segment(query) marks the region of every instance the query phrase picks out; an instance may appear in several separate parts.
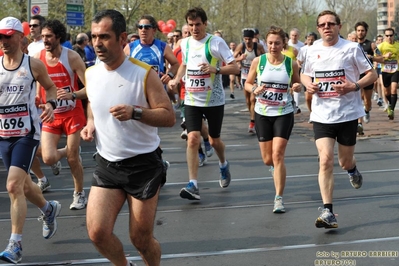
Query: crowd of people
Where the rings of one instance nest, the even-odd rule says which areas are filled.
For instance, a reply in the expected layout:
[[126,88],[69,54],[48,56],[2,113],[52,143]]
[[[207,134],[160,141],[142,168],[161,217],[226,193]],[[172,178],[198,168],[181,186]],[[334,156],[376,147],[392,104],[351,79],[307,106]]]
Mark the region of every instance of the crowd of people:
[[[18,264],[22,259],[22,232],[27,210],[26,198],[40,209],[43,226],[43,237],[48,240],[56,233],[61,204],[57,201],[47,201],[42,194],[51,187],[49,179],[42,173],[40,160],[51,167],[56,176],[61,170],[60,159],[67,158],[74,186],[70,210],[86,209],[86,216],[88,236],[98,251],[116,266],[135,265],[126,259],[121,241],[112,231],[122,205],[127,201],[129,209],[129,236],[146,265],[159,265],[161,257],[160,243],[153,236],[154,222],[160,189],[165,183],[169,163],[163,159],[158,127],[172,127],[176,121],[175,111],[179,110],[182,130],[181,137],[187,141],[186,157],[188,169],[188,184],[179,191],[180,198],[200,201],[199,184],[199,168],[215,153],[218,158],[219,185],[223,189],[229,187],[232,177],[224,143],[221,137],[225,102],[224,75],[229,79],[230,99],[235,100],[234,88],[242,88],[249,114],[248,133],[257,136],[262,161],[269,167],[274,180],[275,190],[273,213],[285,213],[283,197],[286,180],[285,152],[294,124],[294,116],[301,112],[299,105],[300,93],[305,92],[306,105],[309,110],[319,157],[319,172],[318,179],[323,206],[315,222],[317,228],[337,228],[338,224],[333,211],[334,164],[334,145],[338,143],[338,160],[341,167],[348,172],[348,181],[356,190],[362,186],[363,178],[357,167],[354,155],[357,134],[363,134],[363,123],[369,123],[374,87],[380,105],[385,104],[389,119],[394,119],[397,96],[399,44],[393,41],[394,30],[389,28],[374,42],[367,40],[368,24],[362,21],[354,25],[354,34],[345,39],[340,36],[341,22],[337,13],[327,10],[320,13],[316,22],[318,34],[311,32],[305,35],[305,43],[301,42],[299,29],[294,28],[287,32],[275,25],[267,29],[264,40],[257,28],[244,28],[239,43],[232,42],[227,45],[220,30],[211,34],[207,32],[208,20],[206,12],[200,7],[188,9],[185,18],[186,24],[167,35],[167,42],[155,38],[159,27],[154,17],[144,14],[136,23],[137,32],[128,35],[124,16],[116,10],[100,10],[92,20],[90,32],[78,34],[74,45],[70,46],[65,25],[57,19],[47,20],[40,16],[32,16],[29,26],[31,43],[28,45],[20,20],[12,17],[3,18],[0,22],[1,69],[0,82],[3,92],[0,98],[0,125],[8,123],[16,126],[8,127],[0,126],[0,150],[7,173],[7,189],[11,203],[11,235],[6,249],[0,253],[0,260]],[[89,197],[83,189],[83,164],[80,154],[80,140],[95,141],[97,151],[94,157],[97,164],[93,174]],[[57,147],[63,134],[68,144],[64,147]],[[34,183],[30,175],[32,170],[39,182]]]

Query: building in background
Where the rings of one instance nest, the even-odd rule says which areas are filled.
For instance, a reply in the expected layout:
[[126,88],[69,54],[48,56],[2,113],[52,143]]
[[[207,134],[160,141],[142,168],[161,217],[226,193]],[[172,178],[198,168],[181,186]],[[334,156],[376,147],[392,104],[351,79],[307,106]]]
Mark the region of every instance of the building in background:
[[391,27],[395,28],[396,33],[399,29],[399,0],[377,0],[378,5],[377,6],[377,26],[378,34],[384,35],[383,34],[385,29]]

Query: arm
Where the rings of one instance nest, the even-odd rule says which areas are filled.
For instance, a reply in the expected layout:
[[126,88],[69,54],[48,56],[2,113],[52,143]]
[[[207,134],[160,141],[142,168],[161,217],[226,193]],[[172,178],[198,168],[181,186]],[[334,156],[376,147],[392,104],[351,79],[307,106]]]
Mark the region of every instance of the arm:
[[[68,51],[68,56],[70,65],[72,69],[77,75],[82,83],[83,84],[85,85],[85,74],[86,68],[85,64],[79,55],[79,54]],[[86,88],[82,88],[81,90],[73,92],[68,93],[60,99],[65,99],[72,100],[73,98],[72,93],[75,93],[76,97],[76,99],[86,99],[87,97],[86,92]]]
[[291,84],[292,91],[296,92],[300,92],[302,87],[299,74],[299,68],[298,64],[294,61],[292,61],[293,70],[293,74],[291,80]]
[[177,73],[173,79],[169,81],[168,86],[169,86],[173,89],[177,87],[177,86],[180,82],[180,81],[185,74],[186,72],[186,65],[182,64],[181,64],[178,69]]
[[[148,125],[155,127],[172,127],[175,123],[176,120],[174,112],[168,96],[167,95],[162,84],[155,71],[150,70],[146,79],[146,84],[145,84],[147,96],[147,100],[150,107],[146,108],[140,107],[142,110],[142,117],[139,121]],[[117,105],[110,108],[110,113],[117,119],[121,121],[127,121],[131,119],[133,114],[134,106],[128,105]]]
[[125,46],[123,50],[125,55],[130,57],[130,45],[129,44],[125,45]]
[[237,62],[240,62],[246,58],[246,55],[241,53],[242,51],[243,45],[241,42],[236,48],[233,54],[233,55]]
[[254,84],[257,75],[256,70],[257,66],[259,62],[259,57],[257,57],[252,61],[246,81],[244,85],[244,89],[249,93],[253,93],[256,95],[258,95],[261,91],[262,86],[258,86],[255,82]]
[[319,89],[318,84],[312,82],[312,77],[302,73],[301,72],[300,77],[301,82],[306,88],[306,92],[312,94],[317,93]]
[[168,45],[167,44],[164,51],[164,55],[165,61],[167,61],[170,66],[170,67],[166,72],[161,78],[162,83],[164,84],[168,84],[168,82],[173,78],[168,75],[168,73],[170,73],[174,76],[177,72],[179,68],[179,63],[172,50],[170,46]]
[[87,107],[87,121],[86,125],[82,130],[80,134],[82,139],[85,141],[93,141],[94,139],[95,128],[94,123],[94,118],[92,113],[91,106],[90,102],[88,102]]
[[49,76],[46,68],[44,64],[39,60],[35,58],[31,58],[31,65],[33,74],[36,80],[39,82],[46,92],[46,103],[42,104],[39,104],[39,109],[40,107],[43,111],[40,116],[43,122],[52,122],[54,118],[53,113],[53,108],[52,104],[48,103],[47,101],[52,100],[56,100],[57,96],[57,88]]
[[261,46],[260,42],[257,47],[258,51],[259,51],[259,55],[265,54],[266,52],[263,46],[262,44]]

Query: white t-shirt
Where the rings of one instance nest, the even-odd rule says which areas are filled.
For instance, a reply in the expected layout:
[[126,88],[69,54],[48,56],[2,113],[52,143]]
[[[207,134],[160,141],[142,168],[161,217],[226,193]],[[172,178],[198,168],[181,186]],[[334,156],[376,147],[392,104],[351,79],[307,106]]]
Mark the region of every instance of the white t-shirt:
[[298,51],[299,52],[301,48],[305,46],[306,45],[302,42],[300,41],[299,40],[296,44],[292,43],[291,38],[288,42],[288,45],[293,47],[297,49]]
[[44,45],[43,40],[38,40],[40,41],[33,42],[29,44],[27,50],[28,48],[28,54],[29,56],[33,56],[37,53],[44,49]]
[[365,114],[360,91],[354,91],[341,95],[337,94],[332,88],[331,84],[339,82],[339,78],[345,79],[351,82],[357,82],[361,74],[373,68],[372,64],[365,55],[358,43],[349,41],[339,38],[338,42],[332,46],[324,46],[322,42],[316,42],[308,48],[303,74],[313,78],[315,82],[319,84],[319,92],[314,94],[312,100],[312,110],[310,120],[316,122],[328,124],[340,123],[355,120],[361,117]]
[[224,61],[227,65],[235,60],[232,53],[224,40],[220,37],[207,34],[202,40],[196,40],[191,37],[183,39],[181,43],[182,57],[182,64],[186,65],[185,82],[186,82],[185,105],[205,107],[212,106],[219,106],[225,104],[225,95],[222,80],[222,75],[211,73],[206,74],[201,71],[199,64],[206,63],[214,67],[221,67]]

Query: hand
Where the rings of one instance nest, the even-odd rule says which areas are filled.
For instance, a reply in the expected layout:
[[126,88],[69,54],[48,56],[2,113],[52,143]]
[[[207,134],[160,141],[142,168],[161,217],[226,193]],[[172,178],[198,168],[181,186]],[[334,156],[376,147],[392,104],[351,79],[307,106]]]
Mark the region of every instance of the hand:
[[319,87],[317,83],[313,82],[314,83],[311,83],[307,85],[306,86],[306,92],[310,93],[311,94],[317,93],[319,91]]
[[134,107],[130,105],[119,104],[121,105],[118,105],[111,107],[109,111],[110,111],[111,115],[115,117],[117,120],[122,121],[127,121],[131,119],[132,117]]
[[161,82],[164,84],[168,84],[171,79],[172,78],[168,75],[163,73],[161,73]]
[[293,84],[292,85],[292,90],[295,92],[301,92],[302,86],[300,83],[295,83]]
[[216,73],[216,69],[215,67],[211,67],[208,63],[202,63],[198,65],[200,67],[200,71],[202,71],[202,72],[207,74],[212,73]]
[[72,93],[70,92],[65,91],[67,90],[62,89],[58,89],[57,92],[57,99],[64,100],[72,100]]
[[341,84],[333,84],[331,85],[332,87],[338,94],[343,95],[351,91],[353,91],[354,83],[348,83],[346,79],[340,78],[339,77],[339,81],[341,81]]
[[54,121],[54,115],[52,105],[49,103],[45,103],[47,104],[39,104],[39,106],[38,107],[43,110],[40,116],[42,122],[50,123]]
[[261,85],[263,86],[257,86],[257,87],[253,92],[254,95],[256,96],[261,94],[266,90],[265,85]]
[[94,134],[95,132],[94,123],[88,121],[86,126],[84,127],[80,133],[81,138],[85,141],[90,141],[90,142],[94,140]]
[[170,81],[169,79],[168,86],[171,90],[172,90],[176,89],[179,81],[178,81],[175,79],[171,79]]

